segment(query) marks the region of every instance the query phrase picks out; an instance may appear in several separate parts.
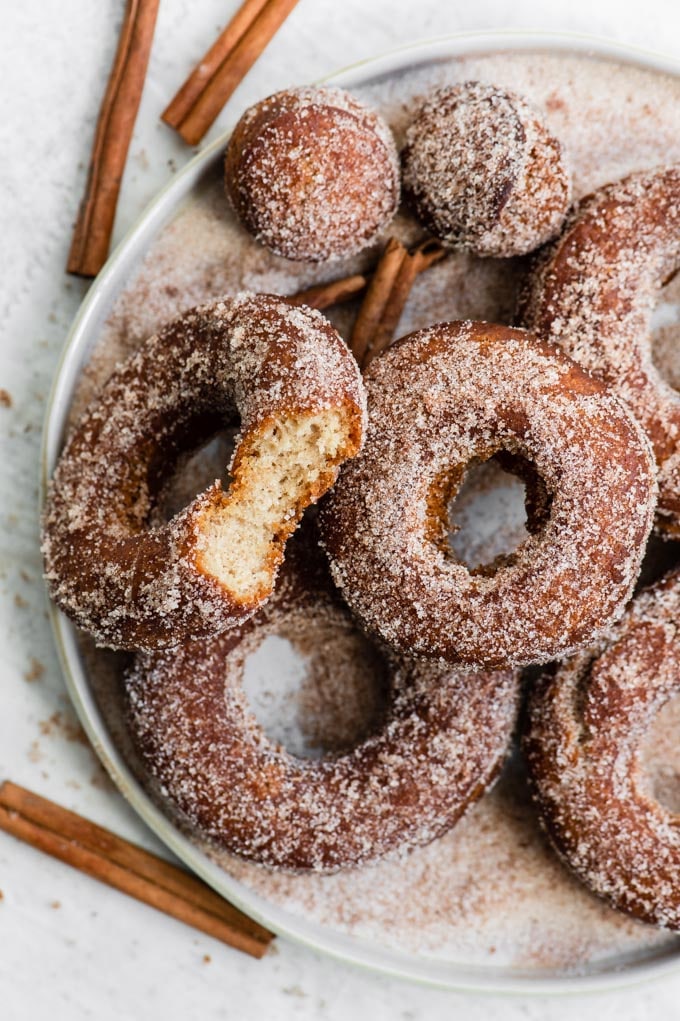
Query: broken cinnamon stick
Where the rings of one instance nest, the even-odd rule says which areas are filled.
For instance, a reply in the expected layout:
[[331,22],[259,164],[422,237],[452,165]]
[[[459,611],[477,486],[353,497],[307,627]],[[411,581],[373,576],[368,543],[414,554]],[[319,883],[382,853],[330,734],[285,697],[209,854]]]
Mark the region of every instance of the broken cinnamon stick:
[[38,849],[123,892],[217,939],[258,958],[263,956],[274,935],[228,903],[204,883],[182,869],[146,851],[98,825],[7,780],[0,788],[0,828]]
[[197,66],[163,113],[162,120],[176,130],[188,145],[197,145],[212,125],[227,101],[300,0],[246,0],[215,43]]
[[366,293],[351,335],[350,346],[360,366],[365,369],[373,358],[391,343],[416,276],[443,258],[447,252],[439,242],[429,238],[410,252],[395,238],[391,238],[388,242]]
[[322,310],[350,300],[362,292],[367,287],[368,277],[362,274],[353,275],[310,287],[287,297],[288,302],[298,305],[305,305],[311,308]]
[[223,62],[250,27],[268,0],[245,0],[234,16],[215,42],[191,73],[160,117],[170,126],[178,130],[184,120],[212,77],[216,74]]

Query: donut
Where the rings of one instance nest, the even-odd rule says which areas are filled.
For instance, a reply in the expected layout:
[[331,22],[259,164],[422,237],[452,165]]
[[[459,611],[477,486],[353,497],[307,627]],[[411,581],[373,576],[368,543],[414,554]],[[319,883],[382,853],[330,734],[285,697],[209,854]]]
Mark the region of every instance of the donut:
[[612,387],[640,421],[654,447],[659,473],[659,499],[657,523],[661,531],[680,536],[680,396],[662,377],[652,361],[650,318],[659,289],[680,264],[680,164],[638,173],[605,187],[583,200],[560,238],[538,260],[520,300],[519,319],[523,324],[557,345],[582,366]]
[[[169,323],[118,368],[87,409],[68,440],[49,485],[43,521],[43,551],[49,592],[60,608],[100,644],[120,649],[150,649],[174,646],[191,637],[206,636],[242,622],[270,595],[285,543],[305,508],[334,482],[340,462],[356,453],[362,440],[365,400],[358,369],[342,340],[319,312],[293,307],[276,296],[243,294],[195,308]],[[153,520],[154,507],[173,466],[219,431],[239,421],[240,434],[230,468],[232,480],[226,493],[217,481],[168,522]]]
[[330,628],[354,635],[357,627],[328,580],[327,569],[311,564],[309,551],[296,559],[290,550],[273,597],[257,615],[238,628],[206,640],[187,643],[177,650],[138,654],[125,682],[128,729],[150,791],[179,822],[226,851],[273,868],[327,872],[368,864],[386,855],[427,843],[451,827],[489,787],[505,759],[514,726],[519,694],[518,676],[511,671],[467,672],[413,658],[396,658],[374,647],[377,668],[385,671],[387,706],[377,725],[354,746],[319,759],[299,759],[266,737],[249,707],[241,683],[245,658],[267,637],[303,627],[308,642]]
[[[321,509],[320,527],[336,584],[363,625],[396,650],[445,659],[451,663],[492,667],[546,662],[588,641],[622,612],[637,576],[653,516],[656,493],[653,459],[646,438],[633,418],[613,394],[553,348],[523,330],[476,322],[442,323],[406,336],[372,363],[365,375],[370,420],[362,454],[345,468]],[[528,538],[509,556],[472,570],[456,558],[447,540],[447,508],[463,482],[467,468],[500,453],[510,455],[508,469],[520,474],[530,470],[541,480],[528,485]]]
[[237,215],[246,230],[276,254],[290,259],[316,262],[347,257],[366,247],[394,216],[399,202],[400,188],[398,155],[390,130],[382,118],[340,88],[295,88],[279,92],[249,108],[239,121],[231,137],[225,156],[225,181],[227,194]]
[[674,573],[635,598],[621,622],[597,644],[566,661],[538,683],[530,698],[527,729],[523,744],[536,803],[543,825],[561,859],[593,891],[615,907],[654,925],[680,930],[680,818],[660,804],[645,786],[637,750],[655,713],[674,695],[680,694],[680,574]]
[[406,134],[402,158],[404,194],[420,220],[435,237],[448,246],[466,248],[480,256],[506,257],[526,254],[553,237],[562,226],[570,201],[570,179],[560,143],[548,130],[539,112],[520,96],[494,85],[470,81],[436,90],[419,109]]

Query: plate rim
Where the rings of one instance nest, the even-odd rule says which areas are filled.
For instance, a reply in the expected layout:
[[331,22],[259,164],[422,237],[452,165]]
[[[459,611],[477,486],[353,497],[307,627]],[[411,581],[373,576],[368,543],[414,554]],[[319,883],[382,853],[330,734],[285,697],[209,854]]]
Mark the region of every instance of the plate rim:
[[[174,855],[233,904],[282,937],[369,972],[460,992],[538,996],[602,992],[637,985],[680,971],[680,948],[620,968],[602,967],[593,971],[541,975],[515,970],[452,963],[373,946],[364,939],[353,938],[290,914],[230,875],[183,835],[154,803],[134,776],[113,742],[91,692],[77,646],[76,627],[48,600],[50,625],[69,696],[97,756],[132,809]],[[136,249],[170,220],[205,171],[216,162],[231,133],[229,128],[189,160],[185,166],[161,188],[121,239],[85,296],[74,319],[56,365],[46,407],[41,443],[39,491],[41,515],[44,506],[47,484],[55,464],[76,379],[79,375],[90,327],[121,277],[128,277],[127,262]],[[579,32],[506,29],[454,33],[426,38],[356,61],[320,79],[325,83],[354,87],[362,85],[361,76],[370,72],[371,77],[390,73],[417,56],[419,63],[501,50],[569,52],[618,61],[680,78],[680,59],[651,49]]]

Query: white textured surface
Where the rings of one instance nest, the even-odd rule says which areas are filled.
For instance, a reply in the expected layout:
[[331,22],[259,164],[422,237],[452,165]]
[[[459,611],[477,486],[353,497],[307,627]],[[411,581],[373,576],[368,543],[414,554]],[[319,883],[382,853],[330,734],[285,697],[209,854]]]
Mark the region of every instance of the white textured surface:
[[[0,626],[3,702],[0,717],[0,772],[153,848],[155,842],[106,782],[92,752],[79,740],[48,630],[37,549],[37,489],[39,437],[45,399],[65,334],[87,285],[64,276],[63,267],[87,162],[93,125],[112,56],[123,0],[27,0],[1,6],[0,31],[4,45],[2,82],[0,244],[1,301],[0,386],[12,395],[13,407],[0,409]],[[88,879],[0,834],[0,1017],[6,1021],[151,1018],[272,1018],[436,1021],[457,1014],[473,1019],[566,1019],[578,1014],[582,1021],[669,1019],[679,1016],[680,976],[632,991],[567,1000],[487,999],[428,990],[356,972],[281,941],[267,959],[256,963]],[[283,85],[311,80],[338,66],[418,38],[451,31],[512,26],[585,31],[680,54],[680,9],[675,1],[555,0],[549,5],[533,0],[479,0],[473,5],[426,0],[303,0],[232,100],[210,137],[234,120],[245,105]],[[124,184],[116,227],[116,239],[132,224],[152,195],[190,154],[157,119],[165,102],[236,6],[234,0],[163,0],[151,66]]]

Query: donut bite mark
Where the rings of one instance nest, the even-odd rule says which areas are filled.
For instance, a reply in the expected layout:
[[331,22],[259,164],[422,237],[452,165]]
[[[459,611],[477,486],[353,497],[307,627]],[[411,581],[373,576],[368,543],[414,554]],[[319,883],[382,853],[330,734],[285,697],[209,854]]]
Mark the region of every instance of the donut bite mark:
[[650,319],[659,290],[680,265],[680,164],[635,174],[603,188],[582,200],[559,239],[539,256],[520,301],[518,318],[524,325],[557,346],[595,376],[609,385],[640,421],[653,446],[658,464],[659,499],[656,527],[670,535],[680,536],[680,396],[662,377],[652,360]]
[[519,676],[512,671],[468,672],[440,664],[392,656],[375,646],[376,665],[384,671],[388,687],[386,709],[370,733],[347,750],[317,759],[299,759],[265,735],[247,703],[241,684],[245,660],[268,636],[301,626],[308,642],[318,627],[323,636],[330,630],[349,636],[357,632],[352,616],[333,588],[318,550],[299,545],[300,533],[291,542],[275,594],[262,610],[245,624],[206,641],[185,643],[180,649],[139,655],[125,680],[128,728],[149,778],[150,790],[167,806],[169,802],[180,821],[229,852],[271,868],[325,872],[366,865],[385,856],[428,843],[450,828],[497,778],[508,751],[519,702]]
[[[656,495],[653,458],[647,440],[632,416],[614,395],[559,352],[524,331],[482,323],[443,323],[409,335],[374,361],[364,375],[370,413],[363,453],[342,469],[338,482],[321,507],[320,528],[336,584],[362,624],[396,650],[487,668],[547,662],[587,642],[619,616],[632,592],[653,518]],[[529,536],[511,555],[488,571],[471,571],[456,558],[447,541],[446,504],[453,499],[469,465],[502,452],[531,467],[541,482],[531,481]]]
[[400,195],[399,160],[390,130],[381,117],[343,90],[335,88],[299,88],[278,92],[248,109],[236,125],[225,155],[225,184],[228,197],[243,226],[274,253],[289,259],[317,262],[347,257],[367,246],[395,215]]
[[494,85],[472,81],[439,89],[430,95],[407,130],[402,157],[404,193],[419,219],[436,238],[450,247],[465,247],[480,256],[506,257],[527,254],[558,233],[570,203],[571,185],[560,142],[549,131],[539,112],[520,96]]
[[539,816],[558,854],[583,883],[618,909],[658,926],[680,931],[680,817],[660,804],[644,786],[638,748],[653,717],[669,699],[680,693],[680,576],[675,573],[635,598],[621,622],[594,647],[578,654],[544,677],[532,692],[523,745]]
[[[166,325],[112,375],[69,436],[49,487],[43,523],[43,549],[49,592],[61,609],[100,643],[114,648],[150,649],[175,646],[189,638],[213,634],[243,621],[270,595],[286,541],[308,504],[318,499],[334,481],[341,461],[356,454],[362,440],[365,400],[357,366],[338,335],[320,313],[293,307],[275,296],[245,294],[196,308]],[[226,493],[217,481],[167,523],[154,521],[154,506],[175,464],[218,432],[239,421],[240,433],[231,467],[232,482]]]

